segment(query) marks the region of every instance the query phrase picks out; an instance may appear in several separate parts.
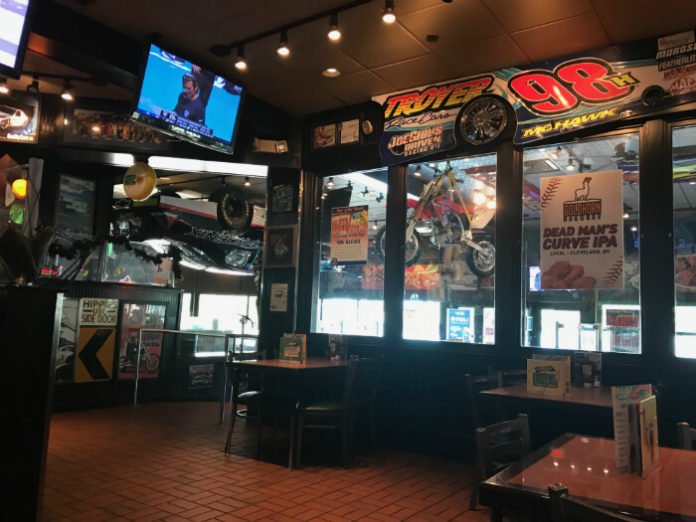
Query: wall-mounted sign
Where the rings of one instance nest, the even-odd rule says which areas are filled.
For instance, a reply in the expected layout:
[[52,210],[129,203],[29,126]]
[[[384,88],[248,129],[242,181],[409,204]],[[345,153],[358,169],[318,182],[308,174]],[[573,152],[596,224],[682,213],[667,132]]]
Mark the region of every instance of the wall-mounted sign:
[[336,145],[336,124],[328,124],[315,127],[313,131],[312,146],[315,149],[330,147]]
[[541,210],[541,290],[558,289],[624,288],[623,195],[623,177],[621,171],[610,171],[541,178],[540,206]]
[[189,365],[188,378],[188,389],[192,391],[198,391],[209,390],[213,387],[214,373],[214,364],[205,364],[203,365]]
[[348,207],[336,207],[332,209],[331,226],[330,257],[333,263],[339,264],[354,263],[366,263],[368,254],[368,205]]
[[270,311],[273,312],[287,312],[288,306],[288,283],[273,283],[271,286]]
[[[380,151],[384,164],[389,165],[411,161],[454,148],[459,141],[474,143],[466,131],[470,121],[475,128],[476,113],[486,115],[488,123],[492,121],[504,128],[516,127],[514,142],[519,145],[633,116],[646,114],[696,100],[696,38],[693,30],[676,35],[603,49],[584,56],[564,57],[516,68],[511,67],[475,76],[425,86],[373,98],[384,109],[384,131],[381,138]],[[471,102],[482,96],[489,96],[479,101],[478,106]]]
[[39,101],[38,97],[33,95],[13,92],[10,95],[0,98],[0,141],[28,143],[36,143],[38,139],[39,117]]
[[354,119],[352,120],[348,120],[340,123],[338,127],[340,137],[339,142],[341,145],[355,143],[359,142],[360,134],[360,119]]
[[89,326],[116,326],[118,318],[118,299],[85,298],[80,299],[80,327]]

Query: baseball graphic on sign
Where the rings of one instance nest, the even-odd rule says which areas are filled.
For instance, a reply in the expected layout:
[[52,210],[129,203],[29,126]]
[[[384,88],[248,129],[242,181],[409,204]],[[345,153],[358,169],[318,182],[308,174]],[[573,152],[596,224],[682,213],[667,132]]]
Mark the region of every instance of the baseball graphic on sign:
[[623,175],[619,170],[541,178],[540,195],[541,221],[541,290],[558,289],[581,289],[624,288],[623,267],[624,250],[623,233]]

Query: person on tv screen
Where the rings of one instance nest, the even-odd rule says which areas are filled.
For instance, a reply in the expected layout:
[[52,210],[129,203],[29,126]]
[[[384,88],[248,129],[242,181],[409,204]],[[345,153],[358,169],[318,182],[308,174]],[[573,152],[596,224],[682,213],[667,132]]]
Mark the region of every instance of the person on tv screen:
[[200,124],[205,124],[205,105],[199,94],[199,84],[195,77],[189,73],[185,73],[182,78],[182,91],[179,96],[174,112],[179,116]]

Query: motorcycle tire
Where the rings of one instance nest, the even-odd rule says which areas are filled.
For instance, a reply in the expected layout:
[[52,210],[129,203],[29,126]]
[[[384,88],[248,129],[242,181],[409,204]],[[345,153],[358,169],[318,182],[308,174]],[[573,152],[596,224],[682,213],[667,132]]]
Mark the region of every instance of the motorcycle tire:
[[[412,237],[410,241],[411,246],[406,245],[405,262],[405,266],[409,266],[416,264],[422,252],[422,239],[419,233],[414,229]],[[375,241],[377,250],[380,256],[383,260],[386,259],[385,245],[386,237],[386,225],[383,225],[377,232],[375,236]]]
[[471,248],[467,248],[466,257],[466,262],[470,270],[475,274],[481,278],[489,277],[495,273],[495,240],[490,234],[475,234],[474,241],[488,251],[492,256],[492,260],[487,260],[482,258],[482,253],[475,249]]
[[238,189],[231,187],[226,187],[216,191],[210,196],[209,200],[217,203],[217,209],[218,221],[224,228],[242,233],[247,231],[250,226],[253,214],[253,207],[247,200],[243,192]]

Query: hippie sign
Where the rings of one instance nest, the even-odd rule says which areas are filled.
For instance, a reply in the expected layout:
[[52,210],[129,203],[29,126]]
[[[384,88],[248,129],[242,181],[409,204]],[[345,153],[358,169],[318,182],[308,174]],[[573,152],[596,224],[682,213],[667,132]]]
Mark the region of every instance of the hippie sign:
[[674,35],[552,60],[518,68],[507,68],[488,73],[372,98],[383,106],[385,122],[379,150],[385,165],[408,162],[454,148],[459,144],[481,145],[492,142],[515,128],[514,144],[521,145],[624,118],[650,113],[696,100],[696,37],[693,30]]
[[624,245],[623,240],[623,179],[621,171],[610,171],[541,178],[541,290],[556,289],[578,289],[623,288],[624,283],[623,270]]
[[368,255],[368,205],[349,207],[337,207],[332,209],[331,224],[330,256],[332,263],[340,264],[353,263],[366,263]]

